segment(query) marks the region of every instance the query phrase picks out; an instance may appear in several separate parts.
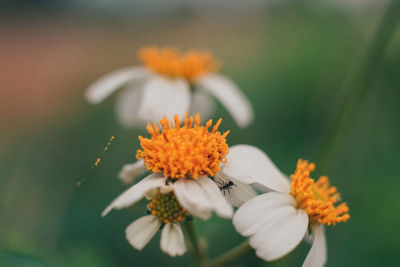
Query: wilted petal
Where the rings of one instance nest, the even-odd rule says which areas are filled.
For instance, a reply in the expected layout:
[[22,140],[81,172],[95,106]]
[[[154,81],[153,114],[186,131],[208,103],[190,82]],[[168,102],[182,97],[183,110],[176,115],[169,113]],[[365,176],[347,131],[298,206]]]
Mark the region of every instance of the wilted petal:
[[193,179],[185,179],[181,178],[176,182],[174,184],[174,192],[181,206],[186,209],[189,213],[202,219],[207,220],[211,215],[214,205],[210,201],[207,195],[203,189],[197,181]]
[[290,192],[290,185],[288,180],[279,170],[264,152],[254,146],[246,145],[237,145],[230,148],[229,153],[227,156],[227,163],[222,166],[221,172],[233,178],[234,179],[246,184],[250,184],[257,183],[275,191],[284,192]]
[[161,174],[155,173],[150,175],[136,184],[132,186],[120,195],[103,211],[102,216],[104,216],[109,213],[113,209],[119,209],[127,207],[133,204],[141,199],[147,191],[153,188],[162,187],[165,183],[165,178]]
[[98,104],[115,91],[125,84],[131,81],[139,79],[144,79],[148,77],[150,73],[146,68],[142,67],[128,67],[126,68],[120,69],[107,74],[96,81],[88,87],[85,93],[85,96],[88,101],[93,104]]
[[216,97],[224,106],[229,112],[233,118],[240,127],[245,127],[252,121],[253,117],[253,110],[251,105],[249,101],[245,95],[241,91],[233,81],[228,78],[218,74],[208,74],[200,78],[196,81],[196,85],[200,88],[205,90]]
[[171,118],[177,113],[182,120],[185,113],[189,110],[190,102],[190,92],[188,83],[182,79],[172,79],[160,76],[156,76],[146,82],[143,88],[143,95],[138,112],[138,116],[142,121],[153,122],[157,122],[165,116]]
[[145,216],[138,219],[129,225],[126,229],[125,234],[126,232],[126,237],[130,244],[135,248],[139,250],[143,249],[151,239],[156,233],[161,225],[161,223],[158,218],[152,215],[148,215],[150,216]]
[[139,160],[134,163],[130,164],[126,164],[124,165],[119,173],[119,178],[125,183],[131,183],[139,176],[143,174],[146,170],[143,159]]
[[167,224],[166,224],[163,230],[161,235],[160,246],[163,251],[173,257],[175,256],[179,256],[183,255],[186,251],[186,247],[184,241],[184,237],[183,233],[179,224],[173,223],[169,223]]
[[327,248],[326,239],[324,231],[324,226],[319,224],[314,224],[312,225],[311,226],[312,233],[314,240],[311,249],[308,254],[303,264],[303,267],[320,267],[324,265],[326,263],[327,259]]
[[[239,207],[245,202],[258,195],[255,191],[250,185],[242,183],[227,176],[220,172],[218,172],[214,177],[214,181],[216,182],[225,198],[228,202],[230,204],[235,207]],[[232,185],[228,188],[222,189],[223,186],[227,186],[231,181]]]
[[213,209],[216,213],[218,215],[221,217],[226,218],[231,218],[233,213],[233,209],[232,207],[223,196],[215,182],[210,179],[210,178],[202,176],[200,176],[197,180],[200,185],[204,191],[209,201],[209,202],[213,204]]

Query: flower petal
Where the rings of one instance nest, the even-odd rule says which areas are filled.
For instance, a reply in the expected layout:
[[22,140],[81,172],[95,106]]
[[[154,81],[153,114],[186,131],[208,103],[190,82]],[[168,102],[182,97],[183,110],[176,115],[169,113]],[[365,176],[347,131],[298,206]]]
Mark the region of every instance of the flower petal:
[[257,183],[275,191],[284,192],[290,192],[290,185],[288,180],[279,170],[264,152],[254,146],[246,145],[237,145],[230,148],[229,153],[227,156],[227,163],[222,166],[221,172],[243,183],[248,184]]
[[138,116],[141,120],[149,122],[157,122],[164,116],[171,118],[177,113],[182,120],[185,113],[189,110],[190,102],[190,92],[188,83],[181,79],[172,79],[160,76],[155,76],[146,82],[143,88],[143,95],[138,112]]
[[126,184],[131,183],[139,176],[143,174],[146,170],[143,159],[139,160],[134,163],[130,164],[125,164],[122,168],[118,175],[121,180]]
[[200,185],[204,191],[210,203],[214,205],[213,209],[216,213],[218,215],[221,217],[226,218],[231,218],[233,213],[233,209],[232,207],[223,196],[215,182],[213,181],[208,177],[203,176],[199,176],[197,180]]
[[[239,207],[245,202],[258,195],[257,194],[254,189],[249,185],[242,183],[231,178],[225,175],[221,172],[218,172],[214,177],[214,181],[216,182],[225,198],[228,202],[230,204],[235,207]],[[221,189],[224,185],[226,186],[230,181],[233,185],[226,189]]]
[[207,220],[211,215],[213,208],[213,204],[209,200],[207,195],[203,189],[197,181],[193,179],[180,179],[174,183],[174,192],[178,200],[182,207],[186,209],[189,213],[202,219]]
[[167,224],[166,224],[161,234],[160,246],[162,250],[163,251],[173,257],[175,256],[179,256],[183,255],[186,251],[186,245],[185,247],[184,237],[183,233],[179,224],[173,223],[169,223]]
[[112,72],[104,76],[97,80],[88,87],[85,93],[85,96],[88,101],[93,104],[98,104],[115,91],[125,84],[131,81],[148,77],[150,73],[146,68],[142,67],[129,67],[121,69]]
[[207,92],[200,90],[194,90],[193,94],[192,95],[192,99],[190,108],[189,115],[195,116],[198,112],[200,114],[200,118],[204,119],[208,119],[209,118],[214,114],[216,107],[214,100],[211,97]]
[[103,216],[107,215],[112,209],[119,209],[124,208],[133,204],[142,198],[147,191],[153,188],[160,187],[165,184],[165,178],[158,173],[154,173],[145,178],[125,191],[120,195],[108,206],[106,208],[101,215]]
[[296,203],[294,199],[289,195],[284,193],[274,192],[263,194],[255,197],[245,203],[238,209],[233,217],[233,223],[237,231],[244,236],[248,236],[252,235],[263,226],[264,222],[265,223],[269,221],[271,216],[273,217],[280,213],[282,208],[289,207],[289,210]]
[[327,248],[326,239],[324,231],[324,226],[322,225],[314,224],[310,226],[312,227],[311,228],[314,239],[311,249],[308,254],[302,266],[305,267],[318,267],[322,266],[326,263],[327,259]]
[[[295,248],[302,240],[307,230],[308,224],[308,217],[305,211],[301,209],[294,208],[295,202],[291,195],[278,192],[271,192],[257,197],[242,205],[234,216],[233,222],[238,232],[242,232],[247,234],[251,233],[250,244],[256,251],[256,255],[267,261],[273,261],[285,255]],[[247,224],[252,229],[244,229]],[[257,211],[263,213],[262,215],[256,215]],[[258,217],[251,217],[255,215]]]
[[126,229],[125,234],[126,232],[126,237],[130,244],[135,248],[139,250],[143,249],[151,239],[156,233],[161,225],[161,223],[158,218],[152,215],[148,215],[150,216],[145,216],[138,219],[129,225]]
[[245,127],[252,121],[253,117],[253,110],[251,105],[249,101],[246,97],[232,80],[224,76],[217,74],[209,74],[203,76],[196,81],[196,85],[205,90],[216,97],[224,106],[229,112],[233,118],[240,127]]
[[128,88],[124,89],[116,98],[116,106],[115,104],[117,116],[120,122],[125,126],[130,127],[132,126],[145,127],[147,122],[144,121],[139,118],[138,115],[140,104],[142,100],[143,94],[143,88],[137,88],[141,85],[137,85],[136,87]]

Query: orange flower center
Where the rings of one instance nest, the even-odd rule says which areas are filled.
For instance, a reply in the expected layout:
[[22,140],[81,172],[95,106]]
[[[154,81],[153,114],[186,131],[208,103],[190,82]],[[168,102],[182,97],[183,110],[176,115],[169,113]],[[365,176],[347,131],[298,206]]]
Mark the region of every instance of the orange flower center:
[[174,78],[184,78],[190,82],[194,82],[198,77],[204,74],[218,71],[220,67],[210,52],[204,51],[190,51],[184,54],[180,53],[179,49],[170,48],[144,47],[139,52],[139,56],[143,64],[148,68],[157,73],[165,75]]
[[204,126],[200,126],[200,116],[196,115],[194,119],[185,114],[184,125],[180,128],[180,121],[176,114],[174,118],[174,123],[165,118],[159,121],[163,128],[161,132],[156,124],[152,126],[149,122],[147,129],[152,136],[150,139],[139,136],[139,138],[142,149],[137,151],[136,158],[143,159],[147,169],[156,172],[163,172],[165,177],[178,178],[189,177],[197,179],[199,175],[210,176],[214,176],[220,169],[220,163],[227,161],[226,156],[228,153],[228,146],[226,143],[226,137],[229,131],[222,134],[217,130],[222,120],[220,118],[209,132],[209,128],[213,125],[210,119]]
[[297,167],[295,173],[291,175],[292,180],[291,185],[291,194],[296,200],[298,204],[298,207],[304,209],[307,213],[311,221],[317,223],[330,225],[334,225],[337,223],[346,221],[351,217],[348,213],[349,209],[345,202],[335,206],[335,204],[341,199],[336,187],[330,186],[328,177],[324,176],[321,177],[316,181],[309,176],[311,172],[315,169],[315,164],[309,163],[305,160],[300,159],[297,164]]

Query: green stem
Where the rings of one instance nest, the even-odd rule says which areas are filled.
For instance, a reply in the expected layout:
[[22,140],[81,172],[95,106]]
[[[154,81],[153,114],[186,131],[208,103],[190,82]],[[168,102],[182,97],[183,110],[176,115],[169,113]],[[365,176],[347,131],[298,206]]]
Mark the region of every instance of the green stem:
[[191,244],[193,257],[196,262],[199,266],[202,266],[204,262],[204,255],[199,243],[199,240],[194,226],[194,222],[185,220],[183,224],[185,228],[185,230],[189,238]]
[[322,164],[326,168],[325,164],[331,162],[337,150],[344,140],[347,131],[354,119],[361,105],[364,101],[367,94],[372,87],[375,75],[378,71],[389,43],[395,31],[396,27],[400,20],[400,0],[392,0],[388,6],[373,36],[369,45],[362,54],[362,58],[356,61],[356,64],[352,66],[339,94],[339,101],[336,105],[333,114],[333,119],[331,125],[328,125],[323,144],[322,154],[319,158],[324,160]]
[[249,246],[249,242],[250,241],[246,240],[245,241],[215,259],[208,264],[207,263],[207,267],[213,267],[222,266],[232,262],[240,257],[252,248]]

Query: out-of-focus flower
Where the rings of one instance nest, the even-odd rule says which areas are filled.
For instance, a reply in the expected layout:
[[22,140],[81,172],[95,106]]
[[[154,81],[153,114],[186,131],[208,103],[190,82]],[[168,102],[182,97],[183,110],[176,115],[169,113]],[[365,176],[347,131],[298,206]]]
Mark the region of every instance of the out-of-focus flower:
[[182,55],[179,50],[171,48],[145,47],[138,52],[143,65],[125,68],[111,72],[93,83],[86,91],[86,99],[93,104],[98,104],[118,89],[123,87],[123,91],[119,94],[116,105],[118,118],[125,126],[140,126],[149,121],[153,122],[164,116],[171,117],[176,113],[181,120],[187,110],[191,114],[199,113],[204,117],[209,117],[214,109],[214,103],[210,95],[218,99],[225,107],[240,127],[245,127],[252,121],[253,111],[249,101],[232,80],[215,72],[219,71],[219,65],[209,52],[190,51]]
[[[273,261],[285,255],[295,248],[307,234],[309,227],[312,233],[311,239],[313,240],[312,246],[303,266],[323,266],[327,258],[327,250],[324,229],[324,225],[334,225],[340,222],[345,222],[350,218],[348,207],[346,203],[335,206],[340,197],[335,187],[330,186],[328,178],[323,176],[316,181],[309,176],[315,165],[299,159],[295,173],[291,175],[291,182],[283,175],[266,155],[255,147],[243,145],[237,146],[223,170],[226,175],[236,174],[236,179],[244,183],[256,183],[268,188],[269,192],[260,195],[246,202],[238,209],[233,218],[233,223],[236,229],[240,234],[250,237],[249,243],[256,251],[256,255],[267,261]],[[239,170],[236,166],[247,166]]]

